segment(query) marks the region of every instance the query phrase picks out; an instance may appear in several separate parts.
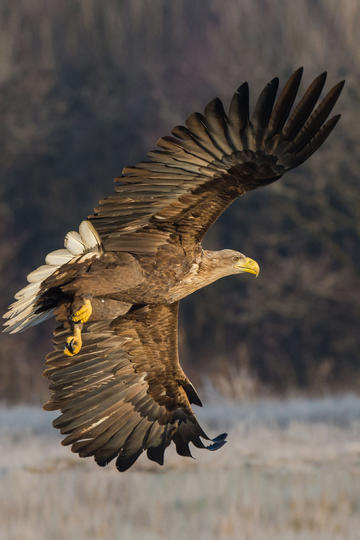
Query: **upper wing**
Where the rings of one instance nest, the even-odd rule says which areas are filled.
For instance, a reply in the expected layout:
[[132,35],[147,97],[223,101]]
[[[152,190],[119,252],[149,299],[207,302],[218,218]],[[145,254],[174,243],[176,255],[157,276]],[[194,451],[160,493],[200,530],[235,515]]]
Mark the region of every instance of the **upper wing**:
[[[180,455],[190,456],[189,442],[200,448],[205,448],[199,437],[209,439],[199,425],[189,403],[201,404],[196,392],[180,366],[177,353],[177,322],[178,304],[167,306],[141,307],[112,322],[87,323],[84,327],[82,336],[83,345],[79,354],[73,357],[65,356],[63,352],[64,343],[69,332],[62,327],[54,332],[55,350],[47,356],[47,367],[45,373],[51,381],[50,387],[53,392],[51,399],[44,407],[49,410],[61,409],[62,413],[53,423],[66,437],[62,444],[72,444],[72,450],[82,457],[94,455],[97,464],[104,465],[117,456],[116,466],[121,472],[130,467],[145,449],[150,459],[162,464],[165,449],[173,440]],[[208,449],[216,449],[224,444],[225,434],[215,439]]]
[[274,181],[286,171],[302,163],[323,143],[339,119],[339,115],[326,121],[338,98],[344,83],[334,86],[313,112],[325,82],[326,72],[314,80],[290,115],[302,76],[302,69],[298,69],[290,78],[275,102],[279,79],[273,79],[260,94],[251,117],[249,117],[249,95],[247,82],[243,84],[234,95],[227,115],[219,98],[207,104],[204,115],[193,113],[186,121],[186,126],[177,126],[172,131],[174,137],[163,137],[157,143],[162,149],[148,153],[150,160],[124,169],[122,177],[117,179],[116,193],[102,200],[90,218],[100,236],[105,249],[139,253],[154,252],[165,242],[179,242],[186,248],[201,239],[210,226],[233,200],[247,191]]

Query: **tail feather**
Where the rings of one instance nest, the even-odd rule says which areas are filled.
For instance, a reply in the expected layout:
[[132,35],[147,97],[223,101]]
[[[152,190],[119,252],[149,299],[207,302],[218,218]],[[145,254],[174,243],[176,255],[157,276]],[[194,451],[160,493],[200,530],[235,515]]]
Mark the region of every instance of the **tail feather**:
[[84,254],[93,252],[97,254],[101,248],[101,242],[95,229],[89,221],[83,221],[80,225],[79,232],[71,231],[66,234],[64,241],[65,249],[59,249],[48,254],[45,259],[45,265],[42,265],[30,273],[27,277],[29,284],[15,294],[16,301],[9,306],[9,310],[2,316],[6,320],[3,331],[11,334],[20,332],[47,319],[53,315],[55,308],[51,307],[47,309],[41,306],[41,297],[46,290],[43,285],[47,278],[60,268],[63,265],[76,260]]
[[54,270],[52,266],[48,264],[46,264],[39,267],[30,273],[27,277],[28,282],[31,284],[33,283],[38,285],[39,283],[43,281],[52,274]]

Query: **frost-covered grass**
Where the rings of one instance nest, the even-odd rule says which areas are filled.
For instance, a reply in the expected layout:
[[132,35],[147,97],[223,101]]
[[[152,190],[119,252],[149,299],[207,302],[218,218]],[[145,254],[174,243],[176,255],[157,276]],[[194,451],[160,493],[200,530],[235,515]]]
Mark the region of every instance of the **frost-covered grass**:
[[179,457],[172,451],[167,453],[166,465],[162,468],[142,458],[128,473],[119,474],[111,464],[105,469],[98,468],[91,460],[81,460],[60,445],[58,433],[50,427],[52,415],[33,407],[0,408],[0,471],[1,479],[0,512],[0,540],[66,540],[121,539],[168,540],[188,539],[315,540],[359,539],[360,525],[360,398],[349,397],[314,400],[264,401],[241,405],[219,400],[197,413],[212,435],[229,429],[229,443],[216,453],[194,450],[195,460]]

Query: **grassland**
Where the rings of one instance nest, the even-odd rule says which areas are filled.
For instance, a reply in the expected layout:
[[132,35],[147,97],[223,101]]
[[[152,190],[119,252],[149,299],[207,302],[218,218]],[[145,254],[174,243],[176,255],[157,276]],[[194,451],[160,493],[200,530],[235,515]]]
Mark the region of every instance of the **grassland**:
[[222,401],[209,406],[199,414],[211,433],[215,434],[224,429],[229,430],[229,444],[215,453],[194,450],[195,459],[181,458],[170,450],[163,469],[142,458],[128,473],[118,474],[112,465],[100,470],[91,460],[81,460],[59,445],[59,436],[50,426],[51,415],[35,407],[0,408],[0,464],[1,484],[0,507],[0,540],[92,540],[96,539],[113,540],[134,539],[155,540],[201,539],[273,540],[356,540],[360,529],[360,399],[350,396],[336,399],[275,401],[263,401],[242,405]]

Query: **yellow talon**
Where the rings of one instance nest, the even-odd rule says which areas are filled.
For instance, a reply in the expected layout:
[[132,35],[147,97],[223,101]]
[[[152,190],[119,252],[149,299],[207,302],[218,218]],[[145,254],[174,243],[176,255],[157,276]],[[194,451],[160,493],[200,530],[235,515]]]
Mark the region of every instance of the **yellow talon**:
[[79,353],[81,349],[82,345],[81,330],[80,325],[74,325],[74,335],[70,336],[68,336],[66,340],[66,344],[64,350],[64,354],[68,356],[73,356]]
[[67,337],[65,346],[64,350],[64,354],[68,356],[73,356],[79,353],[82,347],[82,340],[81,335],[82,325],[88,321],[92,314],[92,307],[91,303],[89,299],[84,299],[83,303],[79,309],[70,315],[71,326],[73,327],[73,334]]
[[92,307],[91,303],[89,299],[85,299],[83,304],[78,311],[74,312],[71,317],[72,322],[79,323],[86,323],[89,319],[92,313]]

